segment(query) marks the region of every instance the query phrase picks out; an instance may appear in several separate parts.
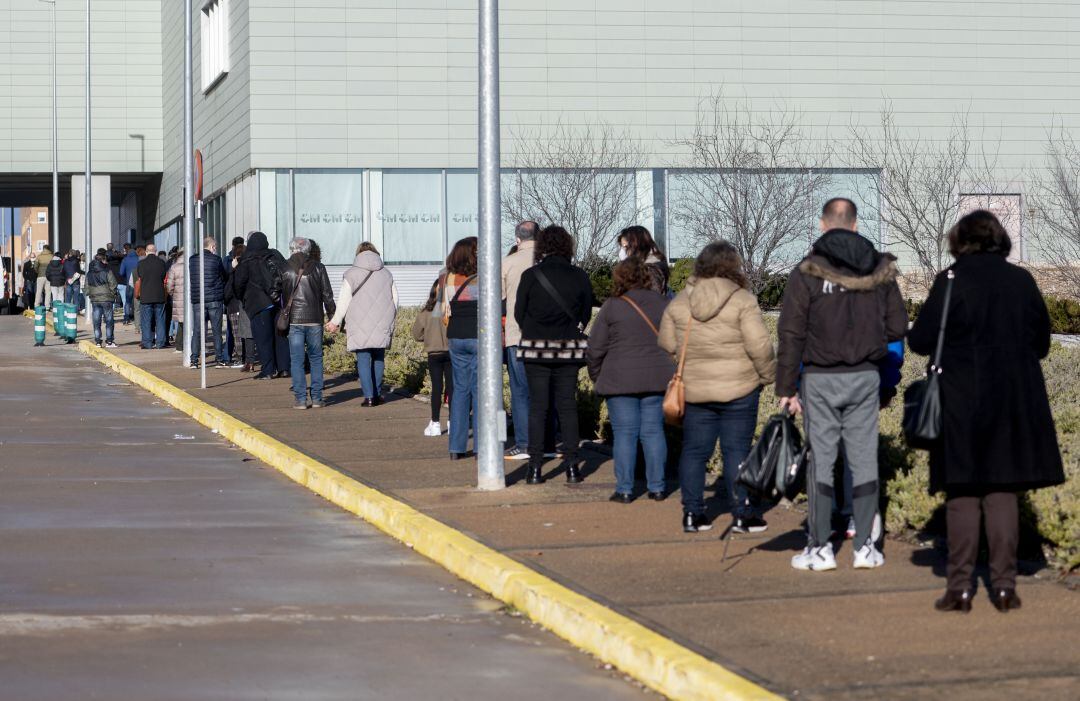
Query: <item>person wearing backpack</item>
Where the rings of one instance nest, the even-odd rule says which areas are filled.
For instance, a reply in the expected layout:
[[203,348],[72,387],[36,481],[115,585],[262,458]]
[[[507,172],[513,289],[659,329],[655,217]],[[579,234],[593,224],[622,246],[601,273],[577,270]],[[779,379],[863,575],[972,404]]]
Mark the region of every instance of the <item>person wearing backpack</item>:
[[585,363],[587,337],[584,332],[591,319],[594,298],[588,273],[573,264],[574,240],[562,226],[551,225],[538,232],[535,249],[536,265],[522,272],[514,307],[514,316],[521,330],[518,353],[524,363],[529,386],[529,464],[526,482],[531,485],[543,482],[544,443],[549,406],[553,401],[563,437],[565,474],[567,483],[578,483],[583,480],[579,458],[579,431],[576,394],[579,370]]
[[285,339],[276,332],[275,319],[282,302],[282,277],[286,264],[284,257],[275,249],[270,248],[265,234],[256,230],[249,235],[246,249],[235,270],[234,293],[243,301],[244,309],[250,318],[261,370],[253,379],[263,380],[288,376],[289,352]]
[[587,350],[588,369],[597,394],[605,398],[614,435],[613,451],[616,488],[610,498],[612,502],[627,504],[633,501],[634,479],[639,439],[645,454],[648,498],[661,502],[666,496],[665,473],[667,457],[667,444],[664,429],[663,400],[665,390],[676,369],[672,358],[657,345],[658,330],[668,299],[654,288],[655,280],[644,260],[635,256],[618,263],[613,270],[613,286],[611,295],[601,307],[592,325]]
[[431,419],[424,431],[424,436],[433,437],[442,436],[440,417],[444,397],[453,397],[453,383],[446,326],[442,322],[442,301],[445,279],[444,275],[440,275],[433,284],[427,301],[417,316],[412,327],[412,335],[415,340],[423,343],[428,359],[428,368],[431,384]]
[[897,280],[899,272],[893,255],[877,251],[871,242],[857,233],[857,207],[847,198],[833,198],[824,204],[820,225],[823,235],[813,244],[810,254],[792,271],[785,290],[778,327],[779,343],[776,390],[781,410],[803,414],[811,455],[807,479],[809,506],[807,547],[790,561],[794,569],[819,571],[836,569],[835,555],[830,540],[834,491],[833,470],[842,441],[846,465],[852,472],[852,507],[855,519],[853,567],[863,569],[882,567],[885,561],[872,535],[879,498],[878,452],[880,395],[879,363],[887,358],[889,344],[904,338],[909,322]]
[[736,532],[763,532],[767,527],[757,504],[751,502],[744,488],[736,483],[739,465],[749,454],[755,432],[761,388],[775,379],[776,363],[773,345],[756,298],[752,291],[737,250],[730,242],[722,241],[706,245],[695,261],[693,275],[665,311],[660,328],[659,345],[677,360],[684,356],[685,412],[683,423],[683,446],[678,469],[683,505],[683,531],[691,534],[712,528],[705,509],[704,494],[706,466],[720,440],[724,479]]

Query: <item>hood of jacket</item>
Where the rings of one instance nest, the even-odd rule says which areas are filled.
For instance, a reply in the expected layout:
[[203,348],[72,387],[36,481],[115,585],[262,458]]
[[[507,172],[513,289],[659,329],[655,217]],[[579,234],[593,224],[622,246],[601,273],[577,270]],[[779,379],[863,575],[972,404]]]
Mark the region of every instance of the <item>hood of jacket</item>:
[[868,290],[893,282],[899,274],[895,256],[877,251],[872,242],[855,232],[842,229],[834,229],[827,232],[814,243],[810,255],[800,263],[799,269],[802,273],[821,279],[849,290]]
[[353,266],[366,271],[376,271],[381,270],[384,266],[383,261],[379,255],[371,251],[365,251],[354,257]]
[[700,322],[706,322],[712,319],[720,312],[735,293],[741,289],[736,283],[729,279],[720,277],[701,279],[693,277],[686,282],[689,289],[689,304],[691,313],[694,319]]
[[268,251],[269,247],[268,240],[265,234],[258,231],[256,231],[251,233],[248,239],[245,253],[256,253]]

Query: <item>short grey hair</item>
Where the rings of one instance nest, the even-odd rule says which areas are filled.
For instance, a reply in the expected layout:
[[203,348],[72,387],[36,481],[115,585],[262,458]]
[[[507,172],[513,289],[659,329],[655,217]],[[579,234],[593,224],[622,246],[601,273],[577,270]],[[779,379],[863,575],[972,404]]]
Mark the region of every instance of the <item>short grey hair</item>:
[[515,229],[515,234],[516,238],[522,241],[529,241],[534,240],[539,231],[539,226],[537,222],[529,220],[518,223]]
[[216,239],[212,237],[208,236],[203,238],[203,247],[208,250],[215,249],[217,244]]
[[305,255],[309,255],[311,248],[311,242],[309,239],[301,237],[295,237],[290,240],[289,245],[289,249],[290,253],[301,253]]

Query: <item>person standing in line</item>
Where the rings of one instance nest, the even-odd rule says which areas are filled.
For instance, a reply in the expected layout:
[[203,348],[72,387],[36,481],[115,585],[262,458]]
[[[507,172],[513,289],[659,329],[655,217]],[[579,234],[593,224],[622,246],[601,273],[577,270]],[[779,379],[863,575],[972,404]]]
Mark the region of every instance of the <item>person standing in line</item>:
[[666,257],[654,240],[649,230],[645,226],[635,225],[626,228],[621,231],[618,238],[619,252],[619,259],[624,260],[630,257],[638,257],[644,261],[650,274],[651,283],[650,288],[654,291],[665,296],[670,294],[669,286],[670,270]]
[[137,297],[140,303],[141,348],[146,349],[154,348],[159,349],[166,347],[167,331],[165,324],[164,306],[167,299],[165,280],[167,273],[165,262],[156,255],[156,246],[149,243],[146,247],[147,256],[139,263],[136,272],[139,290]]
[[141,245],[136,247],[136,253],[137,261],[131,273],[130,283],[131,287],[133,316],[135,329],[141,336],[141,324],[142,320],[140,296],[134,294],[135,287],[138,285],[139,275],[138,264],[142,262],[146,257],[146,245]]
[[229,316],[230,326],[234,333],[235,340],[237,345],[230,349],[230,356],[234,359],[233,367],[240,366],[242,372],[253,372],[256,361],[255,347],[250,319],[244,310],[242,301],[236,293],[235,286],[236,277],[235,272],[246,249],[243,237],[233,238],[234,244],[226,262],[226,267],[229,274],[225,287],[225,304]]
[[131,243],[124,243],[124,254],[120,263],[118,280],[123,308],[123,324],[126,325],[132,322],[134,315],[134,300],[132,276],[136,269],[140,258],[138,253],[133,248]]
[[453,382],[446,326],[443,323],[442,304],[445,279],[441,274],[433,284],[427,301],[417,316],[412,328],[412,335],[415,340],[423,343],[428,359],[428,367],[431,384],[431,419],[424,431],[424,436],[433,437],[442,436],[440,416],[444,398],[453,397]]
[[852,566],[860,570],[881,567],[885,560],[873,537],[873,526],[879,503],[878,455],[880,395],[879,362],[887,357],[889,343],[902,339],[907,332],[908,318],[897,280],[899,272],[893,255],[877,251],[871,242],[857,233],[857,207],[847,198],[833,198],[824,204],[820,226],[824,233],[813,245],[810,253],[792,272],[786,287],[778,326],[779,344],[776,390],[781,410],[804,414],[807,440],[813,448],[806,482],[809,501],[808,546],[790,561],[794,569],[819,571],[836,569],[835,555],[830,540],[834,491],[833,468],[842,444],[846,467],[852,471],[852,505],[856,528]]
[[117,307],[117,302],[119,302],[121,311],[123,307],[123,297],[119,293],[120,289],[119,284],[121,280],[120,268],[123,258],[123,254],[116,250],[111,242],[106,245],[106,263],[118,284],[117,291],[117,295],[114,299],[114,314]]
[[81,309],[80,301],[81,295],[81,283],[83,275],[83,270],[80,260],[80,252],[75,250],[70,250],[66,256],[63,263],[63,269],[65,285],[64,294],[64,302],[70,304],[75,304],[77,308]]
[[37,271],[36,254],[32,251],[22,268],[23,282],[23,293],[24,307],[29,308],[33,308],[36,297],[37,279],[38,275]]
[[54,257],[51,247],[46,244],[36,258],[37,288],[33,299],[35,307],[40,306],[50,307],[51,303],[54,298],[54,291],[51,283],[47,276],[47,270]]
[[347,339],[347,348],[355,353],[358,377],[364,396],[362,407],[374,407],[382,404],[385,352],[391,345],[397,311],[397,290],[391,273],[385,267],[377,249],[369,242],[362,242],[357,248],[353,264],[344,274],[338,297],[336,311],[326,328],[331,333],[336,332],[344,319]]
[[588,342],[588,369],[597,393],[605,398],[614,434],[614,462],[616,485],[611,501],[627,504],[633,501],[635,471],[639,440],[645,455],[648,497],[661,502],[666,496],[665,474],[667,451],[662,404],[665,390],[675,371],[671,358],[658,345],[658,330],[668,299],[652,289],[653,278],[642,258],[631,257],[614,266],[612,295],[601,307],[594,321]]
[[949,231],[948,244],[955,263],[937,276],[921,313],[907,336],[912,352],[933,356],[943,315],[947,314],[939,379],[943,418],[941,437],[930,450],[930,492],[945,492],[948,550],[946,594],[935,603],[936,610],[970,612],[973,593],[973,572],[980,546],[980,531],[984,529],[989,550],[991,603],[1002,613],[1022,606],[1016,590],[1019,519],[1018,493],[1063,483],[1065,479],[1057,436],[1040,362],[1049,352],[1051,341],[1050,319],[1041,293],[1030,272],[1007,261],[1012,240],[996,217],[988,211],[976,211],[965,216]]
[[[335,309],[332,288],[324,265],[311,257],[312,243],[308,238],[296,237],[289,242],[290,257],[284,273],[283,285],[284,303],[289,314],[290,324],[288,338],[295,409],[324,408],[323,335],[325,316],[333,316]],[[310,362],[311,384],[309,405],[307,380],[305,372],[305,358]]]
[[203,250],[189,256],[187,273],[191,282],[191,300],[193,317],[198,319],[202,305],[202,289],[205,285],[205,317],[193,329],[190,357],[191,367],[198,368],[202,345],[207,324],[209,322],[216,362],[209,367],[227,368],[231,363],[227,347],[223,345],[222,332],[222,324],[224,308],[224,288],[227,277],[222,258],[217,255],[217,242],[212,236],[203,239]]
[[288,343],[276,332],[275,319],[282,302],[283,277],[286,261],[276,249],[270,249],[265,233],[255,231],[249,235],[246,249],[235,270],[234,292],[243,302],[243,306],[250,319],[261,367],[254,380],[288,377]]
[[522,332],[518,353],[525,363],[530,395],[528,484],[538,484],[544,481],[542,473],[546,426],[549,406],[554,403],[563,437],[565,474],[567,483],[579,483],[583,480],[579,458],[579,427],[576,397],[579,370],[585,363],[587,340],[584,331],[591,319],[594,298],[588,274],[572,263],[574,252],[573,238],[562,226],[554,225],[542,229],[537,236],[535,251],[536,265],[524,271],[519,284],[515,306],[515,318]]
[[513,460],[525,460],[529,459],[528,446],[529,407],[530,403],[529,386],[524,363],[518,356],[517,352],[521,337],[521,330],[514,315],[519,284],[523,273],[535,264],[535,240],[540,227],[535,221],[522,221],[515,228],[516,250],[503,259],[501,272],[503,297],[505,306],[505,330],[504,334],[505,360],[508,373],[515,444],[506,450],[506,458]]
[[167,294],[170,300],[173,319],[175,323],[174,339],[173,343],[175,352],[182,353],[184,349],[184,296],[183,292],[185,276],[186,263],[183,248],[177,248],[176,256],[168,271],[167,278]]
[[[92,308],[92,314],[94,341],[96,345],[111,348],[117,347],[114,338],[114,304],[116,291],[118,286],[117,281],[108,265],[107,253],[105,249],[99,249],[95,258],[91,261],[86,278],[87,286],[87,292]],[[103,320],[105,328],[105,340],[103,345],[101,327]]]
[[757,419],[761,387],[774,382],[776,369],[774,349],[755,295],[751,292],[737,248],[725,240],[707,245],[696,258],[692,278],[666,309],[660,326],[659,345],[677,361],[686,349],[683,376],[686,403],[683,424],[683,445],[678,468],[683,506],[683,531],[691,534],[713,528],[706,513],[704,497],[706,466],[720,440],[724,480],[735,533],[762,532],[768,529],[760,508],[737,483],[738,469],[751,450]]
[[229,304],[234,300],[228,295],[229,283],[235,268],[234,261],[238,259],[237,251],[239,246],[242,255],[245,238],[237,236],[232,239],[229,251],[224,258],[224,265],[227,279],[226,284],[225,315],[226,345],[229,355],[233,360],[233,368],[241,367],[239,360],[242,356],[242,350],[238,353],[236,347],[236,329],[237,321],[235,308]]
[[450,404],[449,447],[450,460],[456,460],[469,455],[468,440],[470,429],[475,430],[475,421],[478,415],[478,300],[479,288],[477,276],[477,237],[466,237],[455,243],[446,261],[447,273],[444,294],[443,322],[446,326],[454,389]]
[[64,300],[66,279],[64,273],[64,259],[59,255],[53,255],[49,260],[44,270],[44,274],[51,299],[58,302]]

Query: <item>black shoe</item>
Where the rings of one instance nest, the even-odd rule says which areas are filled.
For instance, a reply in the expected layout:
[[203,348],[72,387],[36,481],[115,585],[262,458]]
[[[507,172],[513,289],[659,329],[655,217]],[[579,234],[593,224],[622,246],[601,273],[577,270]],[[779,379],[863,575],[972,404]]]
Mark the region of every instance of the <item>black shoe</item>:
[[529,465],[526,481],[527,484],[532,485],[542,484],[545,480],[542,474],[542,467],[538,465]]
[[567,461],[566,474],[566,482],[569,484],[577,484],[583,482],[584,479],[581,473],[581,463],[575,460]]
[[257,380],[268,380],[273,379],[273,376],[269,375],[259,374],[254,376],[252,379]]
[[683,520],[683,530],[687,533],[693,533],[704,532],[712,529],[712,525],[708,518],[705,514],[695,514],[684,511]]
[[663,492],[654,492],[650,491],[647,495],[649,499],[658,502],[664,501],[666,498],[666,494]]
[[944,596],[935,602],[934,607],[936,610],[944,612],[956,611],[964,613],[970,613],[972,606],[973,591],[969,590],[958,591],[947,590]]
[[371,398],[365,398],[360,405],[363,407],[372,407],[376,406],[375,400]]
[[1021,600],[1017,595],[1015,589],[1003,588],[995,588],[991,590],[991,600],[996,609],[1000,612],[1006,613],[1010,610],[1021,608]]
[[609,498],[609,501],[624,504],[628,504],[632,503],[634,499],[632,495],[618,492],[614,492]]
[[289,371],[278,371],[273,377],[276,379],[288,378],[292,376]]
[[44,347],[45,345],[43,342],[41,343],[36,343],[35,342],[34,347]]
[[736,533],[759,533],[767,530],[767,523],[764,519],[754,516],[748,517],[736,517],[731,530]]
[[449,455],[451,461],[454,461],[466,458],[471,456],[471,453],[467,452],[462,453],[450,452]]

